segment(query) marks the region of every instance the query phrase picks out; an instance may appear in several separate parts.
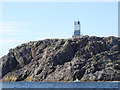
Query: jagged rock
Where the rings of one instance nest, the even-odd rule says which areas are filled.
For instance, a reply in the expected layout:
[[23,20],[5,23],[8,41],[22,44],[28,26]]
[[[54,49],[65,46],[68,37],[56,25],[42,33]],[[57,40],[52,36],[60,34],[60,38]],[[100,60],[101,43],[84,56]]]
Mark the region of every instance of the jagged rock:
[[80,37],[72,38],[64,40],[65,39],[49,39],[31,42],[20,45],[15,48],[10,50],[8,54],[4,56],[0,59],[0,66],[2,70],[1,75],[2,81],[73,81],[77,79],[81,81],[120,81],[120,38],[114,37],[113,36],[109,37],[83,36]]

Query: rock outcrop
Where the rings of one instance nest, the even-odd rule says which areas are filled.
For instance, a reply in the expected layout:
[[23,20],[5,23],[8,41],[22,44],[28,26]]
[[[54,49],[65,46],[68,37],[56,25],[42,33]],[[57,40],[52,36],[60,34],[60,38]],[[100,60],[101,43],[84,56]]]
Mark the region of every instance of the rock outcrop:
[[74,81],[77,79],[81,81],[120,81],[120,38],[111,36],[110,37],[82,36],[83,37],[79,37],[67,39],[48,39],[39,41],[35,41],[27,43],[20,45],[13,49],[10,49],[8,54],[4,56],[0,59],[1,75],[1,80],[4,81]]

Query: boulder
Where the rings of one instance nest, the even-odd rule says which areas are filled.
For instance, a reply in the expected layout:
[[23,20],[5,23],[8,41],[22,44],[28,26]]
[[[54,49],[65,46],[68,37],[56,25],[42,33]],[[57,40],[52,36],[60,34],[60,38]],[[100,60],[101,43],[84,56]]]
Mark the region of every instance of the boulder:
[[1,80],[4,81],[73,81],[77,80],[84,81],[120,81],[120,38],[111,36],[110,37],[84,36],[80,36],[82,37],[77,37],[66,39],[49,39],[37,41],[31,41],[27,43],[20,45],[13,49],[10,49],[8,54],[4,56],[0,59],[1,76]]

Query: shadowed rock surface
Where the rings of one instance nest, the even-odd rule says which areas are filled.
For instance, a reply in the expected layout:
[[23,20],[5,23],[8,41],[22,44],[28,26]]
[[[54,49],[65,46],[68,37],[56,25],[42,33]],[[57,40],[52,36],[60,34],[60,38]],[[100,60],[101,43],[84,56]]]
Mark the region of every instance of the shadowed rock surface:
[[110,37],[82,36],[80,37],[72,38],[64,40],[65,39],[48,39],[39,41],[35,41],[27,43],[20,45],[13,49],[10,49],[8,54],[4,56],[0,59],[0,66],[2,70],[1,75],[2,81],[74,81],[77,79],[81,81],[120,81],[120,38],[111,36]]

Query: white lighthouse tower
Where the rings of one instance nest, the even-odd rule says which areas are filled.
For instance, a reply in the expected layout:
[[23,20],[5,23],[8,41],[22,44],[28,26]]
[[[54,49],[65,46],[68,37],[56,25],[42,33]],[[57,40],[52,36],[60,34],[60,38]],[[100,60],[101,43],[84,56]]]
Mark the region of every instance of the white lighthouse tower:
[[81,36],[81,31],[80,33],[81,29],[80,30],[81,27],[79,19],[78,21],[75,21],[74,24],[74,36],[72,37]]

